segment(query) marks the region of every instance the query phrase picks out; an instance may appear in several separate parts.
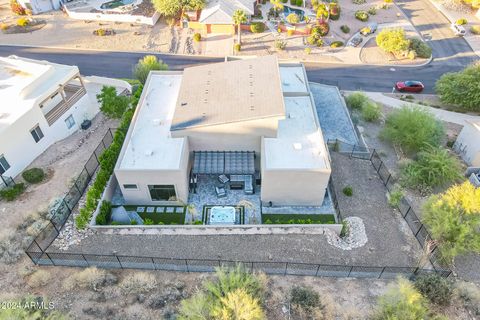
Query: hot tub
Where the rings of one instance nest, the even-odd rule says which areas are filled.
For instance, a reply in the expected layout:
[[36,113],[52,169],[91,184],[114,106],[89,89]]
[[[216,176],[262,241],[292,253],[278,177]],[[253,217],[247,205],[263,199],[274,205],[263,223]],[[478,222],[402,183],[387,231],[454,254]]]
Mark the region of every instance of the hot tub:
[[210,209],[209,218],[209,224],[212,225],[220,225],[235,224],[236,218],[236,211],[234,207],[228,206],[215,206]]

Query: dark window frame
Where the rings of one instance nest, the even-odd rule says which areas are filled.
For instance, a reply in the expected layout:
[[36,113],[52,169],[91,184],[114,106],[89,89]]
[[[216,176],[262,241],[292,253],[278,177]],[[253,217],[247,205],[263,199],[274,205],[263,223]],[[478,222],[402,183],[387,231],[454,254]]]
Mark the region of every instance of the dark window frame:
[[148,188],[150,196],[152,201],[177,201],[177,195],[175,185],[148,185]]
[[[69,116],[64,119],[66,120],[64,120],[66,124],[68,129],[70,129],[74,127],[76,123],[76,122],[72,114],[69,115]],[[70,123],[69,119],[71,118],[73,122],[71,124],[70,126]]]
[[38,143],[44,136],[43,132],[38,124],[34,127],[34,128],[30,130],[30,132],[35,142]]
[[138,185],[136,184],[123,184],[123,188],[127,190],[138,190]]
[[0,174],[3,174],[11,168],[10,164],[9,163],[6,159],[4,155],[2,155],[4,154],[0,155]]

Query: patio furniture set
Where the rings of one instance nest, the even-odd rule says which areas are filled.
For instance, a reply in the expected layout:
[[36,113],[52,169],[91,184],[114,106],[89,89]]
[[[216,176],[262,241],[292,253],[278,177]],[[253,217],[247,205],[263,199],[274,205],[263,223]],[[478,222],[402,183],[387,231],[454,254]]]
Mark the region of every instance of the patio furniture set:
[[252,175],[235,175],[233,174],[229,176],[223,174],[218,176],[218,181],[222,184],[215,187],[216,194],[219,198],[227,196],[227,185],[229,185],[230,190],[244,190],[244,193],[248,195],[254,194],[254,181]]

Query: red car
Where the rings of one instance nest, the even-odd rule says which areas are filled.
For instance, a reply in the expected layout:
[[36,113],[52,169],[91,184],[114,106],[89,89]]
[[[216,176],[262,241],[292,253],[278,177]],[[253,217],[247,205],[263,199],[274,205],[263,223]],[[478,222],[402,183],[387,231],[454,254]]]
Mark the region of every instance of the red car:
[[402,82],[397,82],[395,85],[395,89],[399,91],[400,92],[411,92],[418,93],[424,90],[424,86],[421,82],[417,81],[400,81]]

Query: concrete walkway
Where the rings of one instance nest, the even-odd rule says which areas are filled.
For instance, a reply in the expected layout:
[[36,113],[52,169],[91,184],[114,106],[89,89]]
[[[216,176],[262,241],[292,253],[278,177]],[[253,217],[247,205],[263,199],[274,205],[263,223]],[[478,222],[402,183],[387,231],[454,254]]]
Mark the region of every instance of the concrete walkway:
[[405,105],[412,105],[425,108],[435,115],[440,119],[444,121],[453,123],[461,125],[465,125],[465,122],[468,121],[480,120],[480,116],[471,115],[460,113],[453,112],[435,108],[412,103],[393,98],[386,96],[382,93],[378,92],[365,92],[366,95],[372,100],[376,102],[381,103],[387,106],[395,108],[400,108]]

